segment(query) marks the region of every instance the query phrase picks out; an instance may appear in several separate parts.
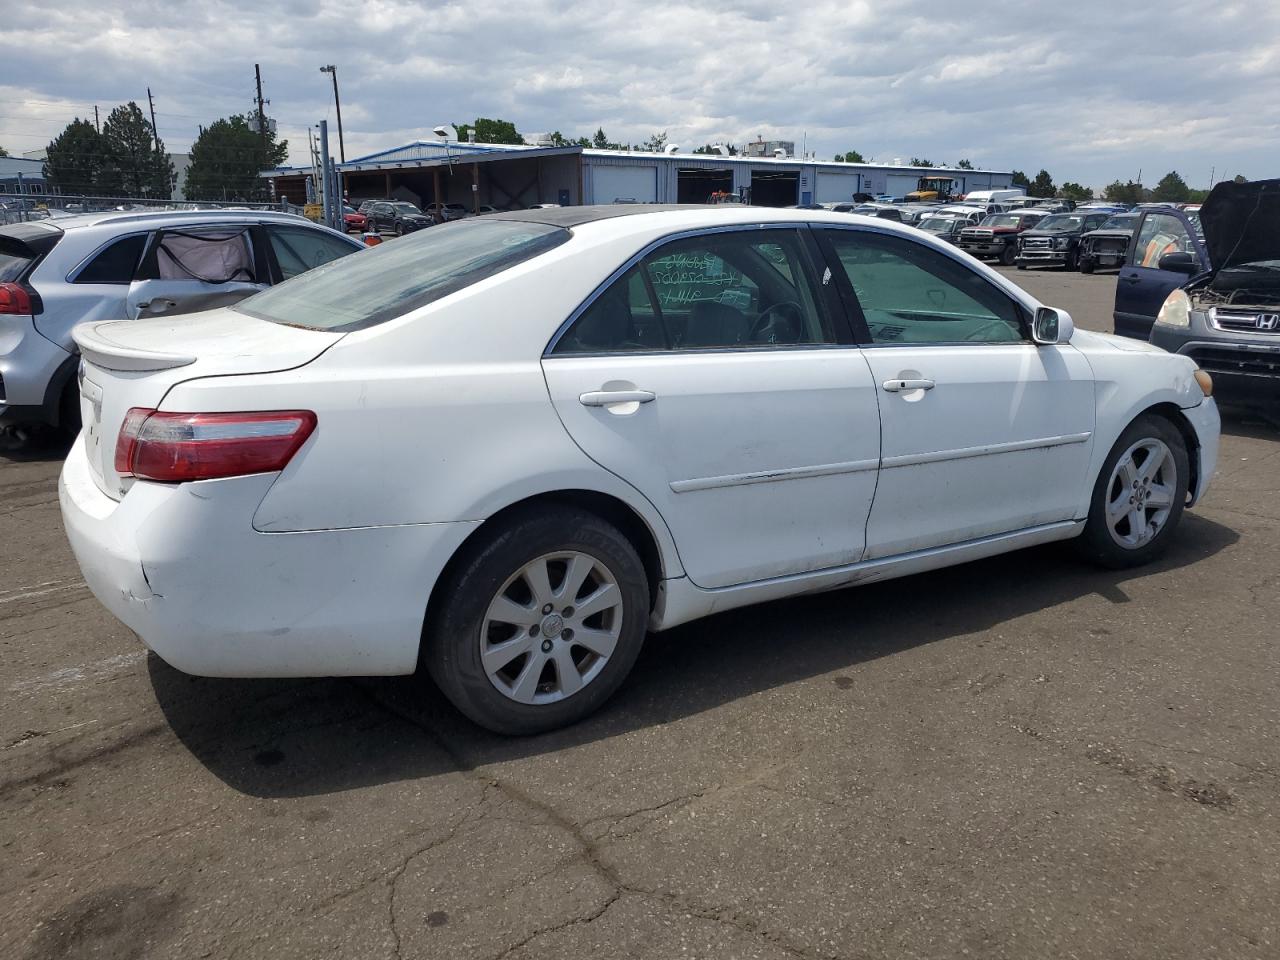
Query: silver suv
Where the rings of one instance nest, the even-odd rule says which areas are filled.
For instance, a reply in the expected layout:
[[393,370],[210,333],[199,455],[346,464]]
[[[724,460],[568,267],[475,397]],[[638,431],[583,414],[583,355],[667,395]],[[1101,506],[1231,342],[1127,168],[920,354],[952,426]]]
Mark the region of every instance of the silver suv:
[[78,360],[70,331],[81,322],[186,314],[233,303],[275,283],[364,248],[358,241],[290,214],[261,211],[168,211],[160,212],[110,212],[0,226],[0,427],[40,423],[77,430],[80,413],[74,375]]

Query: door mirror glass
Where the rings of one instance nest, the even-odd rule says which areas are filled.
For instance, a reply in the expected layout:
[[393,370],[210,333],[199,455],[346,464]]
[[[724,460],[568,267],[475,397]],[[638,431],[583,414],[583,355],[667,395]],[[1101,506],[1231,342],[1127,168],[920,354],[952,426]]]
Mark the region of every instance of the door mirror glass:
[[1167,253],[1160,257],[1158,264],[1159,270],[1181,273],[1190,275],[1199,272],[1199,265],[1196,259],[1192,254],[1187,252],[1176,251]]
[[1068,343],[1074,331],[1072,317],[1065,311],[1050,307],[1041,306],[1037,309],[1033,322],[1033,338],[1036,343],[1043,345]]

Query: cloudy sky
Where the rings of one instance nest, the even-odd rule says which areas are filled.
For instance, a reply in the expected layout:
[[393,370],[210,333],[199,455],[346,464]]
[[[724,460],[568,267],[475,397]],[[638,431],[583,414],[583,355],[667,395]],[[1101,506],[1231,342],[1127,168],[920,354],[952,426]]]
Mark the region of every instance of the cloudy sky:
[[944,163],[968,157],[978,167],[1050,171],[1054,178],[1094,185],[1141,176],[1150,185],[1175,168],[1194,186],[1207,186],[1211,175],[1280,176],[1280,3],[1273,1],[1124,3],[1084,0],[945,3],[940,0],[815,0],[802,4],[760,0],[610,0],[593,4],[540,0],[474,0],[433,4],[387,0],[168,0],[5,0],[6,21],[24,27],[0,32],[0,144],[16,155],[41,147],[70,120],[133,98],[145,107],[147,86],[155,95],[160,134],[174,153],[190,146],[198,124],[252,108],[254,62],[261,63],[269,108],[298,163],[305,159],[307,126],[334,115],[329,77],[317,67],[337,64],[348,159],[425,136],[440,122],[500,116],[522,130],[589,134],[602,125],[612,140],[641,140],[659,130],[688,149],[709,141],[739,143],[757,136],[802,141],[823,160],[851,148],[878,160],[918,156]]

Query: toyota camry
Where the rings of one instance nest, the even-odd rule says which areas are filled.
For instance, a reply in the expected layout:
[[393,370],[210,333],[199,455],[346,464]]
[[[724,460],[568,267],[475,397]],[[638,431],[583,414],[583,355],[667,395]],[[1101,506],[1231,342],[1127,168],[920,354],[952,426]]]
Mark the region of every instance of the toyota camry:
[[908,574],[1067,538],[1100,564],[1129,567],[1159,557],[1211,480],[1220,430],[1210,378],[1187,357],[1085,330],[951,245],[890,221],[817,211],[622,205],[499,213],[439,227],[321,267],[227,308],[190,316],[78,327],[82,431],[61,473],[60,494],[67,535],[94,595],[164,660],[190,674],[244,677],[411,674],[422,667],[462,713],[494,731],[526,734],[565,725],[595,710],[622,684],[648,634],[734,607]]

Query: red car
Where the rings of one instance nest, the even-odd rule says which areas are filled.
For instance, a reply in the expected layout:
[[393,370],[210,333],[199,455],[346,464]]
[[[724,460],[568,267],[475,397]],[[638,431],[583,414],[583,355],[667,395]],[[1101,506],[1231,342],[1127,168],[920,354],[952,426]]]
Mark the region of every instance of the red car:
[[357,231],[363,231],[366,225],[367,219],[365,214],[358,212],[355,208],[348,204],[343,204],[343,215],[346,232]]

